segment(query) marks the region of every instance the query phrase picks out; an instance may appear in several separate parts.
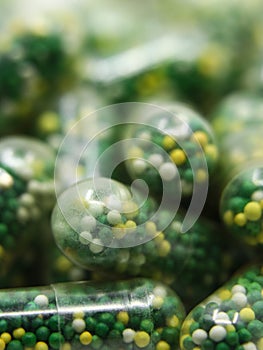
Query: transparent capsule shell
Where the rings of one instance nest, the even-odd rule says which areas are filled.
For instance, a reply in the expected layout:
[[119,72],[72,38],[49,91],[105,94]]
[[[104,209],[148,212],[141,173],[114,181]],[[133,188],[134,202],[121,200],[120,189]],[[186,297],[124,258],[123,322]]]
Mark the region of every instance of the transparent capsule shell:
[[[222,267],[222,246],[220,242],[220,233],[215,225],[202,218],[192,222],[190,228],[186,232],[182,231],[183,225],[186,215],[181,211],[175,212],[170,208],[163,208],[157,207],[157,203],[150,197],[143,198],[135,189],[131,192],[127,186],[113,180],[98,177],[95,182],[91,179],[79,183],[75,186],[70,187],[60,195],[52,214],[52,229],[56,243],[65,256],[76,265],[94,272],[96,277],[106,279],[113,274],[116,278],[138,276],[154,278],[165,282],[177,291],[183,300],[192,305],[196,299],[201,300],[219,283]],[[192,219],[191,215],[188,220]]]
[[[46,231],[46,227],[51,209],[54,205],[55,199],[55,194],[53,182],[53,176],[55,160],[55,155],[52,149],[45,143],[33,138],[25,137],[10,137],[2,138],[0,142],[0,251],[1,249],[0,260],[4,263],[0,273],[0,286],[16,285],[25,282],[22,278],[29,278],[35,275],[32,259],[39,253],[32,251],[27,250],[29,246],[35,246],[35,251],[39,249],[39,243],[44,241],[44,237],[41,233],[36,239],[36,226],[39,233]],[[14,276],[18,277],[17,282],[13,281]],[[27,252],[27,256],[25,259],[25,252]],[[13,269],[13,274],[9,273]]]
[[163,191],[163,189],[166,185],[174,197],[174,188],[179,181],[183,197],[188,197],[192,195],[195,187],[201,186],[208,181],[209,176],[212,172],[217,162],[218,156],[217,147],[213,133],[208,122],[201,117],[198,113],[189,106],[178,103],[170,104],[161,106],[165,111],[157,111],[151,115],[140,117],[140,123],[127,127],[127,131],[124,137],[133,139],[133,144],[131,148],[126,149],[127,159],[126,164],[128,173],[133,180],[139,178],[143,179],[149,186],[153,193],[160,195]]
[[44,349],[96,349],[131,349],[135,348],[152,349],[176,349],[178,345],[180,328],[185,314],[184,308],[178,296],[163,284],[145,279],[138,279],[134,280],[114,282],[115,283],[82,282],[53,284],[46,287],[0,290],[0,342],[1,348],[27,349],[33,347],[37,350]]
[[262,138],[263,126],[262,120],[263,104],[261,97],[243,93],[238,93],[229,96],[221,103],[215,112],[213,124],[218,135],[220,151],[224,156],[219,163],[219,181],[221,190],[220,207],[220,214],[223,222],[229,231],[248,244],[256,246],[262,243],[263,230],[262,199],[262,176],[263,154],[262,150],[263,144]]
[[263,324],[262,320],[263,300],[263,283],[262,266],[258,265],[248,267],[244,270],[238,273],[227,283],[194,308],[187,316],[183,323],[180,336],[180,347],[182,350],[199,348],[200,349],[227,349],[231,350],[238,349],[252,349],[257,350],[262,349],[263,339]]

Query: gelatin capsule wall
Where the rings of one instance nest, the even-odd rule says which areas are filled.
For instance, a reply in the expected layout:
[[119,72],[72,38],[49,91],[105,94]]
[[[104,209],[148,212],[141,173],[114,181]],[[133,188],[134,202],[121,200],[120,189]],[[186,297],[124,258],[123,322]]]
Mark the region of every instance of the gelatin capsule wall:
[[183,323],[180,339],[181,350],[189,350],[197,348],[204,349],[226,349],[230,350],[239,349],[251,349],[258,350],[262,349],[263,343],[263,282],[262,265],[248,267],[234,276],[229,282],[212,294],[200,304],[195,307],[187,316]]
[[55,284],[48,287],[39,287],[28,289],[4,290],[0,292],[0,303],[1,307],[0,318],[0,343],[1,349],[26,349],[33,346],[36,350],[51,349],[86,349],[88,344],[90,349],[129,349],[133,348],[156,349],[168,348],[176,349],[178,345],[180,327],[185,314],[183,306],[176,294],[162,284],[147,280],[140,279],[138,280],[122,281],[111,283],[78,282],[74,283]]

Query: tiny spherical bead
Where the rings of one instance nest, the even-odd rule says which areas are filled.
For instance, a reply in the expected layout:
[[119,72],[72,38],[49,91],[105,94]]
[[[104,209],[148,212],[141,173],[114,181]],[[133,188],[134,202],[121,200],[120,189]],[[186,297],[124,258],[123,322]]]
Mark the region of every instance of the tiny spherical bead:
[[162,297],[158,296],[157,296],[153,298],[152,304],[154,309],[160,309],[163,304],[164,300]]
[[204,149],[206,156],[211,158],[212,159],[216,161],[218,157],[218,151],[216,146],[212,144],[207,144],[204,148]]
[[103,214],[104,210],[104,204],[101,202],[91,202],[93,203],[89,203],[88,208],[89,213],[94,217],[97,217]]
[[150,338],[149,334],[143,331],[137,331],[134,337],[134,341],[136,345],[140,348],[146,347],[150,342]]
[[40,341],[38,342],[37,342],[35,346],[35,350],[48,350],[48,346],[47,343],[43,342],[44,341]]
[[246,290],[244,286],[236,284],[236,285],[233,286],[231,290],[231,291],[233,294],[238,292],[242,293],[246,293]]
[[103,251],[104,249],[104,247],[102,243],[99,239],[93,239],[93,240],[89,247],[92,253],[97,254]]
[[12,187],[14,183],[14,179],[13,178],[9,173],[2,169],[0,169],[0,188],[2,188],[7,189]]
[[64,339],[63,335],[61,333],[55,332],[53,334],[52,332],[50,336],[49,337],[49,344],[52,348],[57,349],[59,349],[61,344],[62,342],[63,344]]
[[156,344],[156,350],[169,350],[171,349],[170,345],[166,342],[162,340],[160,341]]
[[230,320],[228,314],[224,312],[220,312],[216,313],[213,317],[213,318],[216,322],[218,324],[223,323],[221,324],[225,324],[229,323]]
[[148,162],[154,167],[158,169],[161,165],[163,162],[163,157],[159,154],[153,154],[148,158]]
[[234,223],[239,226],[241,226],[241,227],[245,225],[247,221],[247,218],[245,214],[243,213],[239,213],[235,215],[234,218]]
[[23,346],[19,340],[11,340],[7,346],[6,349],[9,350],[23,350]]
[[147,221],[145,224],[145,228],[148,234],[150,234],[155,235],[157,231],[157,229],[156,224],[152,221]]
[[134,170],[136,173],[136,174],[140,174],[144,172],[147,167],[147,162],[145,160],[141,159],[136,159],[132,161],[132,165]]
[[231,299],[232,299],[239,308],[244,308],[246,306],[247,302],[247,296],[243,293],[239,292],[235,292],[237,293],[234,293]]
[[219,325],[216,325],[211,328],[209,332],[209,336],[213,341],[217,342],[222,341],[225,337],[227,333],[224,327]]
[[18,220],[22,221],[23,222],[27,221],[30,217],[30,214],[28,210],[24,207],[19,207],[17,211],[17,216]]
[[3,332],[0,337],[1,337],[2,340],[7,344],[11,341],[12,337],[10,334],[11,333],[5,332]]
[[21,195],[19,199],[19,202],[23,205],[27,207],[33,207],[31,206],[35,205],[35,201],[34,197],[30,194],[29,193],[25,193]]
[[250,308],[246,307],[248,308],[244,308],[240,310],[240,319],[243,321],[247,322],[251,321],[255,319],[255,315],[254,311]]
[[136,333],[133,329],[129,328],[128,328],[124,330],[122,334],[123,336],[123,340],[125,343],[129,343],[133,342],[134,338],[134,337]]
[[169,241],[165,240],[163,241],[162,241],[159,247],[158,252],[159,256],[164,257],[168,255],[171,250],[171,245]]
[[77,318],[72,321],[72,328],[78,333],[79,333],[83,332],[86,326],[85,322],[84,320],[80,318]]
[[37,341],[36,335],[32,332],[27,332],[23,335],[22,339],[22,343],[27,347],[33,347],[36,343],[36,339]]
[[207,335],[208,336],[206,331],[201,329],[196,329],[192,334],[192,338],[194,343],[198,345],[200,345],[204,342],[203,341],[207,339]]
[[245,207],[244,208],[244,213],[247,219],[253,221],[254,221],[258,220],[261,216],[261,208],[260,204],[254,201],[247,203]]
[[164,181],[170,181],[174,179],[177,175],[178,173],[177,169],[175,165],[171,163],[163,163],[160,167],[159,169],[159,173],[161,177]]
[[153,294],[156,296],[162,297],[162,298],[166,297],[167,293],[167,291],[161,286],[156,286],[153,290]]
[[223,300],[226,300],[230,298],[231,296],[231,292],[227,289],[222,289],[219,293],[219,298]]
[[80,340],[81,344],[86,345],[90,344],[92,340],[92,336],[90,332],[86,331],[80,334]]
[[175,315],[171,316],[173,317],[167,319],[166,322],[168,327],[169,326],[174,328],[178,327],[179,323],[180,323],[179,318]]
[[13,333],[13,337],[17,339],[23,338],[21,337],[25,334],[25,330],[22,328],[18,328],[14,330]]
[[45,295],[41,295],[41,294],[37,296],[36,296],[34,300],[34,301],[39,307],[44,308],[48,306],[49,305],[49,301],[47,296]]
[[96,226],[96,219],[92,216],[84,216],[81,220],[80,224],[82,229],[84,230],[82,231],[89,231],[89,232],[94,230]]
[[128,324],[129,320],[129,314],[125,311],[120,311],[117,315],[117,320],[121,322],[125,325]]
[[67,343],[62,344],[61,349],[62,350],[71,350],[72,348],[71,344],[67,342]]
[[84,245],[89,245],[92,241],[93,239],[91,233],[87,231],[82,231],[79,236],[79,241]]
[[256,346],[257,345],[251,342],[247,342],[249,343],[246,343],[242,345],[244,349],[245,350],[256,350],[260,349]]
[[173,149],[176,144],[176,142],[174,138],[168,135],[165,135],[162,142],[163,147],[167,150],[171,149],[172,147]]
[[185,163],[187,159],[185,154],[183,150],[177,149],[173,150],[170,154],[170,155],[174,163],[179,166]]
[[116,210],[112,210],[110,211],[109,211],[107,215],[107,219],[110,224],[115,225],[121,222],[122,218],[121,219],[121,214]]
[[77,318],[84,318],[85,314],[82,310],[78,310],[80,311],[77,311],[73,313],[73,317],[74,319]]
[[263,199],[263,192],[262,190],[258,190],[258,191],[253,192],[251,196],[252,201],[259,201]]
[[208,138],[207,134],[202,131],[197,131],[193,133],[193,139],[200,143],[201,146],[204,147],[206,146],[208,142]]

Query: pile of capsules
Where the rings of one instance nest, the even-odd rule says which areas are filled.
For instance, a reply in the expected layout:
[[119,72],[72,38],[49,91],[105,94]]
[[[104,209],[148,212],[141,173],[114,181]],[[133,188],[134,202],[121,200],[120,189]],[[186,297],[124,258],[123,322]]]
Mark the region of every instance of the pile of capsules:
[[[254,63],[262,70],[262,64],[258,58],[263,46],[256,33],[263,27],[257,16],[261,1],[254,0],[246,16],[251,27],[241,21],[246,9],[243,4],[235,14],[241,17],[233,22],[222,8],[216,18],[233,28],[233,37],[227,39],[224,30],[212,28],[210,37],[204,32],[212,26],[210,16],[216,9],[209,6],[201,15],[200,36],[190,35],[191,56],[188,60],[184,54],[187,50],[178,37],[186,38],[177,27],[173,36],[178,50],[165,52],[155,62],[151,56],[154,45],[142,45],[135,50],[114,54],[114,40],[110,42],[102,60],[96,58],[110,34],[93,28],[89,37],[82,34],[82,56],[92,51],[89,67],[81,77],[83,59],[63,44],[63,34],[55,31],[21,30],[0,52],[0,267],[0,350],[259,350],[263,349],[263,262],[261,257],[263,242],[263,121],[262,74],[255,74]],[[248,38],[250,50],[239,61],[240,43],[235,44],[235,53],[229,49],[241,34]],[[137,57],[142,60],[134,71],[127,66]],[[184,20],[193,20],[189,13]]]

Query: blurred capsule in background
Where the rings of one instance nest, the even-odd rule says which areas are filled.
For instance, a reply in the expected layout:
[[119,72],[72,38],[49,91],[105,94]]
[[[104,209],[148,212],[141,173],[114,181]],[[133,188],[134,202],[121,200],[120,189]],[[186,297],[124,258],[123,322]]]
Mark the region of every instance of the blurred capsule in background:
[[220,214],[223,222],[230,232],[236,235],[239,239],[244,241],[250,245],[261,245],[263,241],[262,219],[263,181],[263,155],[262,150],[263,144],[262,140],[263,124],[262,114],[263,112],[263,100],[261,96],[244,93],[237,93],[225,98],[214,112],[213,125],[218,138],[220,152],[225,156],[220,159],[218,181],[220,185],[221,196],[220,203]]
[[77,55],[69,46],[65,34],[50,24],[29,26],[25,23],[14,30],[6,28],[7,35],[2,39],[2,48],[0,51],[0,119],[0,136],[4,136],[12,134],[25,134],[35,136],[38,126],[38,116],[48,108],[53,108],[57,98],[63,93],[74,86],[77,77],[76,60]]
[[218,160],[218,151],[213,131],[208,123],[202,116],[189,106],[178,103],[165,104],[162,102],[157,105],[161,108],[154,113],[146,115],[139,115],[135,124],[127,125],[124,134],[124,138],[133,138],[133,145],[125,150],[126,159],[125,163],[128,173],[133,180],[140,178],[148,184],[152,195],[159,195],[163,193],[163,181],[174,196],[173,188],[175,183],[179,181],[183,199],[193,195],[194,190],[201,188],[205,191],[205,185],[208,185],[209,177],[212,173]]
[[[95,278],[114,278],[132,276],[145,276],[161,280],[173,287],[189,307],[200,300],[217,286],[223,276],[224,258],[221,239],[222,235],[219,229],[213,224],[208,222],[202,217],[193,222],[185,233],[183,229],[184,221],[186,217],[185,213],[180,212],[176,213],[172,208],[158,207],[156,202],[149,197],[144,198],[141,192],[124,185],[119,182],[105,178],[97,178],[84,180],[66,189],[59,197],[52,215],[52,228],[56,243],[62,252],[75,264],[94,272]],[[188,216],[187,220],[194,219]]]
[[45,349],[58,349],[62,348],[73,349],[127,349],[174,349],[178,348],[180,328],[185,315],[185,310],[178,296],[166,286],[160,283],[144,279],[135,279],[135,280],[104,283],[85,282],[53,284],[46,287],[0,290],[0,314],[1,334],[0,343],[2,348],[26,349],[33,346],[36,350]]
[[52,149],[46,144],[36,139],[24,136],[8,137],[0,139],[0,236],[1,258],[1,287],[8,286],[23,284],[30,280],[34,281],[38,279],[37,269],[41,266],[41,258],[35,266],[35,263],[39,252],[43,249],[45,228],[48,224],[50,211],[54,204],[55,200],[55,196],[53,178],[55,155]]
[[261,265],[257,265],[248,267],[231,278],[230,281],[212,294],[200,304],[193,308],[184,321],[183,324],[180,337],[180,345],[182,350],[197,349],[251,349],[258,350],[262,349],[263,321],[262,323],[263,301],[263,278]]

